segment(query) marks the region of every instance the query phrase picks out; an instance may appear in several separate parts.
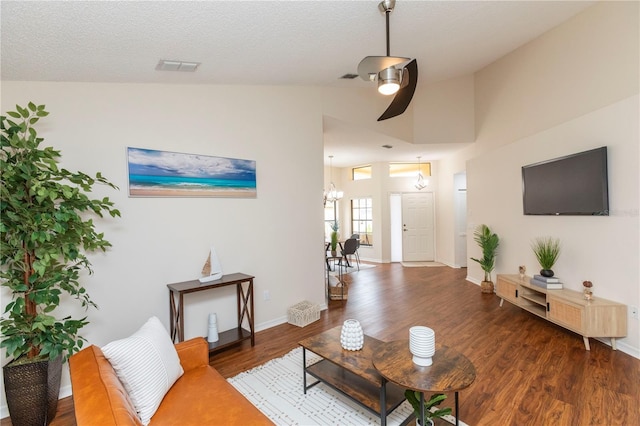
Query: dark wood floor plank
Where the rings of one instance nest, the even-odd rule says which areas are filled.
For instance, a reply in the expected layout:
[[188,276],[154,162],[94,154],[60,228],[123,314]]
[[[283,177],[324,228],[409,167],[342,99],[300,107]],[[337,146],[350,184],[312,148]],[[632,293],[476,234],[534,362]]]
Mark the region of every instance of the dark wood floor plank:
[[[319,320],[303,328],[285,324],[257,333],[255,348],[247,342],[211,357],[211,363],[224,377],[230,377],[283,355],[298,346],[298,341],[339,325],[347,318],[357,318],[368,335],[384,341],[407,339],[409,326],[426,325],[436,330],[436,342],[454,348],[472,361],[476,369],[476,381],[459,395],[461,418],[470,425],[542,425],[567,426],[594,425],[623,426],[640,424],[639,396],[640,392],[640,361],[591,338],[591,351],[585,351],[581,337],[506,303],[501,308],[495,295],[482,294],[479,287],[465,280],[467,270],[442,267],[405,268],[399,264],[386,264],[347,275],[350,284],[347,302],[331,301]],[[51,425],[75,426],[72,398],[65,398],[60,403],[58,416]],[[3,419],[0,426],[10,426],[10,420]],[[452,404],[453,394],[446,402]]]

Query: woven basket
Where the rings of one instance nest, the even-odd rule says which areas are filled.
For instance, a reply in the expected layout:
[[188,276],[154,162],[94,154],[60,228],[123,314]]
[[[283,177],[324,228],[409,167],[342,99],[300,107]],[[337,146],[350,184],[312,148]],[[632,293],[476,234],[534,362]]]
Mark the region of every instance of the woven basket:
[[346,282],[339,281],[335,286],[329,286],[329,296],[330,300],[347,300],[348,296],[348,286]]
[[301,327],[305,326],[320,319],[320,306],[307,301],[303,301],[291,306],[288,310],[288,323]]

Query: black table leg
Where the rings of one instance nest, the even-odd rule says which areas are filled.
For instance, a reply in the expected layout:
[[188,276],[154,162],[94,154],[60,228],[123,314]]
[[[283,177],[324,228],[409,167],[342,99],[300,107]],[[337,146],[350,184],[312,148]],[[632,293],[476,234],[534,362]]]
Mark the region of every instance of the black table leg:
[[386,386],[387,380],[383,377],[382,379],[381,377],[380,399],[380,407],[381,426],[386,426],[387,419],[386,404]]
[[306,395],[307,388],[306,383],[306,348],[303,347],[303,391],[305,392],[302,392]]

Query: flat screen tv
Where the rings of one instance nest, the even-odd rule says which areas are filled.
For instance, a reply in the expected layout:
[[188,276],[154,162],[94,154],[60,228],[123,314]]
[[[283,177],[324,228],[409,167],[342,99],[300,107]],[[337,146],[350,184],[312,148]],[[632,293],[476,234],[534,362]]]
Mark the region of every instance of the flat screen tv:
[[597,215],[604,216],[609,215],[607,162],[607,147],[603,147],[522,167],[523,199],[523,210],[525,215]]

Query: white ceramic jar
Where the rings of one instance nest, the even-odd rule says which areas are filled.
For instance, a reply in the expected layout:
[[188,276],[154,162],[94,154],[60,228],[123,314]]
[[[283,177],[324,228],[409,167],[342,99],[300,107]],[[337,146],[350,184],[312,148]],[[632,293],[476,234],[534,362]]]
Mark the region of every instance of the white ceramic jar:
[[363,330],[358,320],[352,319],[347,319],[343,324],[341,331],[341,337],[340,339],[342,347],[347,350],[356,351],[362,349],[364,342],[364,337]]

